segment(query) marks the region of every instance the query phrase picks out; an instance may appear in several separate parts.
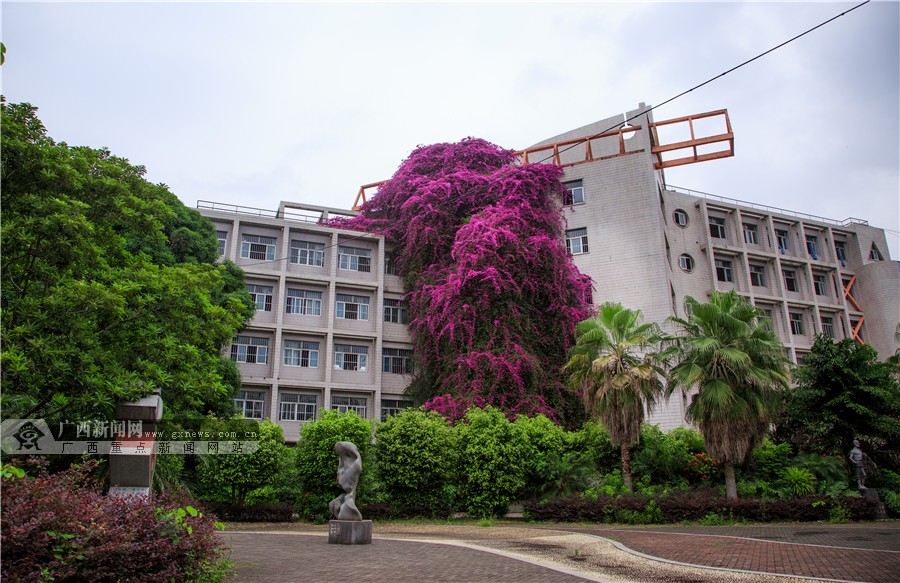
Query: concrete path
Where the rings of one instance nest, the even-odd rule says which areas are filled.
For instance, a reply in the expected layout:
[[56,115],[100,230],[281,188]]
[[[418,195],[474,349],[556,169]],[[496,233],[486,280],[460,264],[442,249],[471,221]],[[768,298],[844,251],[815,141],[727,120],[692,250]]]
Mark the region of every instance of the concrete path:
[[900,582],[900,521],[846,525],[806,524],[736,527],[631,527],[611,528],[607,525],[529,524],[518,521],[498,521],[492,528],[458,523],[420,524],[413,522],[375,523],[373,545],[347,547],[327,544],[327,527],[300,523],[255,525],[229,524],[223,536],[231,547],[235,569],[229,581],[239,583],[256,581],[277,582],[455,582],[622,582],[695,583],[730,581],[753,583],[795,581],[810,578],[833,581]]

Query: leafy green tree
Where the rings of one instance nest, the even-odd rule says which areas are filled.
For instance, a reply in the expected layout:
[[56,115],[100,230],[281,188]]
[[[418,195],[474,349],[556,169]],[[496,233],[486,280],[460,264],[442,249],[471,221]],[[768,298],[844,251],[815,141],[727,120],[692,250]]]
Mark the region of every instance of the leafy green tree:
[[584,464],[563,463],[563,457],[573,458],[573,454],[567,454],[567,435],[565,431],[542,414],[532,417],[518,416],[514,423],[523,429],[525,439],[523,443],[527,449],[525,457],[525,474],[526,484],[523,495],[530,498],[538,496],[546,490],[546,484],[556,478],[554,471],[560,469],[565,469],[569,466],[583,466]]
[[575,454],[583,456],[596,475],[603,475],[612,472],[614,468],[619,467],[621,462],[621,450],[612,444],[608,433],[601,423],[589,419],[578,431],[566,433],[567,440],[565,454]]
[[222,365],[222,349],[253,311],[247,291],[227,285],[240,279],[228,266],[214,266],[216,240],[213,227],[195,211],[188,209],[163,185],[154,185],[143,179],[144,169],[105,151],[53,142],[30,104],[2,104],[2,285],[0,303],[2,308],[3,410],[4,417],[85,418],[108,417],[118,400],[133,400],[160,389],[168,411],[190,412],[227,411],[237,384],[227,365]]
[[357,492],[356,504],[361,507],[367,493],[367,482],[371,480],[371,457],[370,452],[373,430],[370,422],[360,417],[353,411],[343,413],[333,410],[324,410],[319,419],[304,426],[301,433],[301,438],[296,447],[296,460],[300,485],[303,491],[298,507],[300,514],[310,519],[320,521],[327,520],[330,516],[328,503],[343,492],[337,484],[336,476],[339,460],[333,445],[340,441],[349,441],[356,445],[361,457],[363,468]]
[[472,407],[466,414],[465,422],[456,426],[459,442],[459,458],[458,475],[460,482],[460,495],[466,506],[466,511],[473,516],[484,518],[503,515],[507,512],[509,505],[522,490],[525,484],[526,452],[525,437],[522,427],[509,421],[500,410],[493,407],[479,408]]
[[406,409],[379,424],[376,431],[375,456],[377,460],[379,477],[390,502],[396,505],[423,508],[435,513],[452,509],[453,495],[451,486],[456,460],[455,434],[447,421],[436,413],[413,409]]
[[821,335],[816,337],[810,353],[793,373],[797,387],[785,395],[786,407],[777,424],[777,437],[793,444],[798,451],[834,455],[844,458],[852,447],[852,439],[859,439],[865,452],[880,464],[898,470],[900,459],[900,386],[891,363],[879,361],[877,352],[870,346],[847,339],[836,343],[828,337]]
[[607,302],[599,307],[597,316],[580,322],[576,328],[577,340],[569,352],[570,357],[563,370],[569,373],[569,387],[582,391],[585,409],[601,421],[608,432],[612,443],[620,447],[622,474],[628,491],[633,491],[631,460],[631,447],[640,441],[640,429],[647,409],[652,409],[658,396],[663,390],[664,371],[658,363],[655,352],[659,345],[658,327],[652,323],[641,323],[642,312],[625,308],[619,303]]
[[709,455],[723,465],[728,499],[738,499],[734,465],[743,463],[766,433],[773,416],[777,414],[782,390],[787,388],[789,381],[787,359],[782,345],[765,316],[735,292],[713,292],[708,303],[701,303],[687,296],[688,319],[671,318],[681,328],[682,334],[675,338],[672,353],[676,363],[670,371],[669,394],[677,389],[687,392],[697,389],[686,412],[687,419],[697,425],[703,436]]
[[[236,418],[229,420],[210,419],[203,427],[203,431],[209,431],[215,437],[220,435],[224,437],[236,433],[241,441],[246,432],[255,432],[258,437],[259,448],[253,453],[204,455],[198,472],[202,486],[208,491],[215,490],[226,491],[231,504],[243,505],[248,493],[257,488],[270,484],[275,481],[281,471],[287,454],[283,436],[283,429],[278,425],[268,420],[260,422]],[[210,439],[222,442],[226,439]]]

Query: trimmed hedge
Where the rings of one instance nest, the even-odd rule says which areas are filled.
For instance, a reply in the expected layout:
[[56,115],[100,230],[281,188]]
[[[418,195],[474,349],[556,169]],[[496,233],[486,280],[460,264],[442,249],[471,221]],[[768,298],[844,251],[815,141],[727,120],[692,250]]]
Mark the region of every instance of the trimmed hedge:
[[651,498],[636,496],[614,498],[601,495],[595,500],[578,496],[552,499],[544,501],[530,500],[524,504],[524,512],[529,519],[539,521],[578,522],[625,522],[635,524],[655,522],[675,523],[685,521],[697,521],[714,513],[724,518],[760,522],[794,521],[801,522],[829,520],[831,508],[844,507],[852,520],[875,520],[877,504],[860,497],[845,497],[834,500],[826,497],[816,496],[781,500],[742,499],[731,501],[717,496],[711,491],[685,491],[666,496]]

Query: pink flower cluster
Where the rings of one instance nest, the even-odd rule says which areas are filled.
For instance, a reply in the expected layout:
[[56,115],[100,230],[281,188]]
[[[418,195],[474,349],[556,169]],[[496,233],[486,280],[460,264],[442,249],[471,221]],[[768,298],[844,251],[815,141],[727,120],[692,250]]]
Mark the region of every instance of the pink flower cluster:
[[581,412],[578,396],[566,388],[560,370],[573,339],[575,324],[589,316],[590,279],[575,268],[561,241],[564,224],[559,202],[564,194],[560,169],[551,165],[515,165],[515,153],[480,139],[469,138],[454,144],[439,144],[417,148],[353,219],[334,220],[331,225],[383,234],[396,251],[398,266],[405,278],[418,375],[409,390],[423,402],[440,395],[453,394],[464,404],[494,404],[508,413],[545,414],[554,419],[575,421]]

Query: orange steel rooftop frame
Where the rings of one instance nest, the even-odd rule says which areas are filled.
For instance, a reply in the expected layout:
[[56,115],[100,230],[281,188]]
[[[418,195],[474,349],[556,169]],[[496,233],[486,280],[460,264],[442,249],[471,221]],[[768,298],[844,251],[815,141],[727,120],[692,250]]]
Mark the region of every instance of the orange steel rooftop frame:
[[[650,123],[649,128],[652,133],[651,152],[656,158],[654,168],[660,169],[734,156],[734,136],[726,108],[710,112]],[[642,126],[623,126],[618,129],[592,136],[567,140],[535,147],[517,152],[522,164],[532,163],[534,157],[540,157],[539,162],[546,162],[562,167],[595,162],[643,152],[645,149],[627,150],[625,135],[640,130]],[[686,125],[689,132],[690,139],[668,144],[660,144],[658,127]],[[694,125],[694,121],[722,117],[726,129],[724,133],[707,136],[698,136]],[[616,139],[618,143],[618,151],[608,155],[594,156],[592,143]],[[358,211],[367,199],[367,191],[377,188],[387,180],[361,185],[352,208]],[[584,144],[583,153],[579,156],[564,163],[561,154],[574,149],[580,144]],[[698,148],[716,144],[725,144],[725,149],[701,153]],[[663,159],[664,154],[676,152],[689,149],[690,154],[667,160]]]

